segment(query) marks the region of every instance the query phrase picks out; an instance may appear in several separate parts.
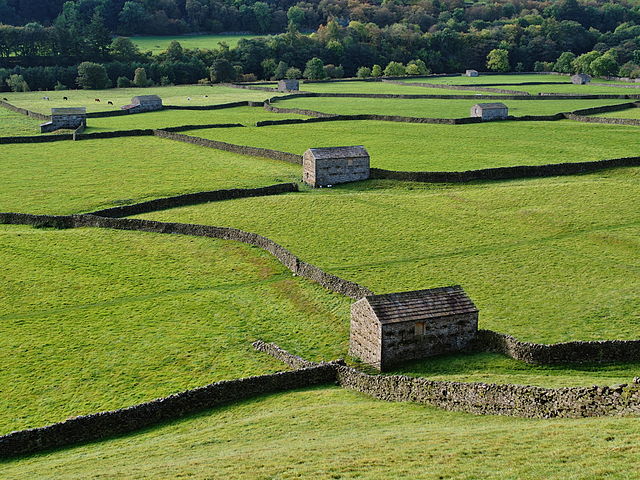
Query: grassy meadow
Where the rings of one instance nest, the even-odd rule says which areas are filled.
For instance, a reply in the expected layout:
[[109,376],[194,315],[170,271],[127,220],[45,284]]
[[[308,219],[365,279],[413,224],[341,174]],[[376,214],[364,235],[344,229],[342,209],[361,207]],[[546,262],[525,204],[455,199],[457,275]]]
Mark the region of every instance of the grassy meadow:
[[0,434],[63,420],[72,416],[123,407],[220,380],[284,370],[286,366],[266,355],[255,352],[249,343],[259,338],[277,342],[311,358],[336,358],[347,350],[349,300],[301,278],[296,278],[266,252],[231,241],[98,229],[46,230],[20,226],[0,226],[0,244],[3,266],[0,276],[0,359]]
[[181,208],[146,214],[142,218],[235,227],[270,237],[309,262],[333,273],[371,288],[376,294],[461,284],[480,309],[480,327],[511,334],[523,340],[548,343],[573,340],[632,339],[640,337],[640,298],[637,294],[640,270],[637,252],[640,247],[640,215],[635,200],[640,194],[640,168],[611,170],[589,175],[465,185],[412,184],[387,181],[373,181],[275,197],[263,197]]
[[448,85],[464,85],[487,84],[504,84],[506,89],[513,89],[507,85],[514,84],[532,82],[551,82],[560,84],[565,83],[571,83],[571,79],[567,76],[536,74],[504,75],[501,74],[488,75],[482,73],[477,77],[469,77],[462,75],[454,76],[430,77],[410,77],[400,80],[404,82],[419,82]]
[[3,174],[0,178],[0,211],[46,214],[66,214],[87,212],[107,207],[134,203],[156,198],[200,191],[227,188],[245,188],[297,181],[301,176],[300,167],[288,163],[239,155],[154,137],[128,137],[123,138],[28,144],[0,145],[0,157],[3,161]]
[[603,113],[592,115],[593,116],[609,118],[615,118],[636,119],[640,119],[640,108],[631,108],[623,111],[611,112]]
[[[449,90],[437,88],[431,88],[416,86],[402,85],[372,81],[357,81],[314,83],[305,83],[303,80],[300,85],[300,91],[323,93],[355,93],[378,94],[413,95],[477,95],[481,97],[483,94],[479,92],[455,90]],[[421,81],[413,78],[413,81],[419,82]]]
[[150,51],[154,54],[160,53],[166,50],[172,41],[178,41],[184,49],[194,49],[209,50],[218,49],[221,43],[225,43],[231,48],[236,47],[240,40],[263,37],[262,35],[252,34],[237,35],[229,34],[213,34],[209,35],[190,35],[168,36],[135,36],[130,38],[138,47],[143,52]]
[[38,120],[16,113],[0,107],[0,137],[9,136],[27,136],[40,134],[40,130],[39,126],[42,122]]
[[[49,115],[50,109],[57,107],[86,107],[88,112],[95,112],[120,110],[121,106],[131,103],[132,97],[140,95],[159,95],[165,105],[214,105],[242,101],[261,101],[280,94],[273,92],[267,92],[241,89],[217,85],[210,86],[204,85],[180,85],[176,86],[95,90],[42,91],[21,93],[2,92],[3,98],[7,98],[8,102],[16,106]],[[107,105],[110,100],[114,105]],[[43,98],[48,96],[49,100]]]
[[457,171],[519,165],[529,165],[596,160],[638,155],[639,140],[636,127],[630,126],[588,124],[564,120],[552,122],[492,122],[464,125],[442,125],[371,121],[340,121],[323,123],[225,129],[203,129],[185,132],[190,135],[244,145],[268,148],[299,154],[312,147],[326,147],[340,145],[364,145],[371,154],[371,166],[391,170],[416,171]]
[[[459,118],[470,117],[470,108],[479,102],[475,100],[425,99],[378,99],[356,98],[307,97],[285,100],[275,103],[275,107],[307,109],[336,114],[369,114],[392,115],[426,118]],[[622,100],[507,100],[503,102],[509,109],[509,115],[515,116],[534,115],[550,115],[582,109],[624,103]]]
[[306,390],[267,396],[216,409],[209,412],[121,438],[31,457],[3,464],[3,477],[9,480],[28,478],[50,478],[63,479],[112,477],[126,479],[185,477],[196,479],[287,479],[291,478],[384,480],[388,479],[463,480],[487,479],[506,480],[540,480],[554,478],[589,480],[634,478],[633,468],[640,451],[637,440],[639,432],[637,420],[629,418],[546,419],[525,419],[455,413],[407,403],[386,403],[335,387]]

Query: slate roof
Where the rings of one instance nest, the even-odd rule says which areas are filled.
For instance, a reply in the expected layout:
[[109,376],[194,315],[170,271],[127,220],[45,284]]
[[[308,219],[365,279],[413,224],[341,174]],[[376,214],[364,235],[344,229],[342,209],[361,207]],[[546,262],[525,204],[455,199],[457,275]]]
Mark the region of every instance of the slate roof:
[[132,98],[132,104],[156,103],[162,101],[160,97],[157,95],[139,95],[141,96],[136,96]]
[[51,115],[82,115],[86,114],[86,107],[60,107],[58,108],[51,108]]
[[308,149],[307,152],[310,152],[316,160],[339,158],[360,157],[368,157],[369,155],[364,146],[346,146],[342,147],[335,147],[313,148]]
[[502,103],[479,103],[475,105],[475,106],[479,107],[485,110],[498,109],[507,109],[506,105]]
[[382,324],[426,320],[433,318],[462,314],[477,313],[478,309],[460,286],[452,286],[406,292],[378,295],[366,296],[362,301],[367,301]]

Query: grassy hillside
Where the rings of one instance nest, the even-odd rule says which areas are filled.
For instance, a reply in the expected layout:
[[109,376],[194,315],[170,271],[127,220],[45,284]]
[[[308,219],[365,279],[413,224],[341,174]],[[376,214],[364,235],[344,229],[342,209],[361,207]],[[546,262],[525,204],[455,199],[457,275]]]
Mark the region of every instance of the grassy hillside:
[[444,186],[382,182],[372,182],[275,197],[257,198],[170,210],[143,215],[151,219],[230,226],[266,235],[312,263],[382,293],[461,284],[480,308],[480,327],[509,333],[527,341],[549,342],[640,337],[640,298],[637,293],[640,282],[638,257],[640,217],[635,200],[640,194],[638,179],[640,169],[619,169],[591,175],[458,186]]
[[262,186],[277,183],[297,181],[301,175],[299,166],[281,162],[244,156],[153,137],[130,137],[112,139],[73,141],[37,144],[0,145],[4,174],[0,179],[0,211],[61,214],[80,213],[122,204],[128,204],[155,198],[205,190]]
[[[297,98],[276,103],[276,107],[309,109],[328,113],[343,114],[369,114],[392,115],[433,118],[456,118],[469,117],[471,107],[476,104],[478,100],[402,99],[332,98]],[[502,102],[509,107],[509,114],[514,116],[533,115],[548,115],[580,109],[620,103],[626,103],[622,100],[509,100]]]
[[245,145],[270,148],[300,154],[311,147],[326,147],[340,145],[364,145],[371,154],[371,166],[393,170],[420,171],[456,171],[518,165],[530,165],[595,160],[637,155],[640,144],[636,127],[580,123],[566,120],[553,122],[493,122],[465,125],[436,125],[365,121],[345,121],[314,124],[290,125],[249,128],[198,130],[186,133],[196,136]]
[[348,339],[348,299],[292,275],[272,257],[258,249],[229,241],[95,229],[44,230],[18,226],[0,226],[0,244],[3,266],[0,276],[0,361],[4,367],[0,370],[0,433],[42,425],[73,416],[122,407],[221,380],[287,369],[283,364],[253,350],[249,342],[259,338],[276,341],[310,358],[336,358],[345,352]]
[[226,407],[134,435],[3,464],[3,477],[9,480],[28,478],[54,478],[59,479],[116,477],[126,479],[185,477],[197,479],[281,479],[290,478],[339,479],[436,479],[462,480],[483,479],[536,480],[559,478],[588,480],[633,478],[633,466],[639,454],[637,421],[629,418],[606,418],[551,420],[516,419],[505,417],[484,417],[448,412],[414,404],[380,402],[339,388],[319,388],[304,391],[268,396]]
[[[344,82],[308,83],[302,82],[300,88],[302,91],[325,93],[366,93],[381,94],[444,95],[467,95],[474,94],[474,92],[453,90],[447,90],[436,88],[428,88],[416,86],[407,86],[387,83],[368,81],[350,81]],[[413,81],[419,82],[421,81],[413,78]]]
[[224,35],[190,35],[168,36],[139,36],[131,37],[131,39],[138,47],[142,52],[149,51],[155,54],[165,51],[172,41],[178,41],[183,48],[194,49],[212,50],[220,47],[220,43],[224,42],[231,48],[235,48],[240,40],[261,37],[261,35],[254,34],[240,35]]

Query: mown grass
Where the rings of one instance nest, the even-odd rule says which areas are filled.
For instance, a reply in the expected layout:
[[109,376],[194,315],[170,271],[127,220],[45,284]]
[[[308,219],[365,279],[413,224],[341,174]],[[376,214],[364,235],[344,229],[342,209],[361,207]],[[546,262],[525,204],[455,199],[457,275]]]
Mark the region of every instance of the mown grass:
[[[408,86],[376,81],[350,81],[344,82],[308,83],[302,82],[300,85],[300,91],[324,93],[364,93],[383,94],[444,95],[473,95],[477,93],[470,91],[451,90],[436,88],[430,88],[415,86]],[[478,96],[483,96],[482,92],[477,92]],[[418,79],[414,79],[415,82],[421,82]]]
[[[86,107],[88,112],[120,110],[121,106],[129,104],[133,96],[144,95],[159,95],[165,105],[211,105],[242,101],[260,101],[280,94],[273,92],[266,92],[234,88],[217,85],[210,86],[202,85],[177,85],[179,86],[159,87],[93,90],[43,91],[20,93],[3,92],[2,96],[11,103],[19,107],[46,114],[50,114],[50,109],[56,107]],[[114,105],[107,105],[110,100]],[[45,96],[51,100],[43,100]],[[100,103],[94,100],[100,98]],[[68,100],[62,100],[66,96]]]
[[274,149],[299,154],[312,147],[327,147],[343,145],[364,145],[370,153],[372,166],[392,170],[417,171],[455,171],[519,165],[534,165],[595,160],[638,155],[639,142],[636,127],[581,123],[565,120],[552,122],[490,122],[466,125],[438,125],[372,121],[343,121],[309,124],[227,129],[203,129],[186,132],[191,135],[233,143]]
[[573,340],[640,339],[640,297],[637,290],[640,283],[640,213],[637,208],[640,169],[628,168],[581,176],[538,179],[459,186],[412,184],[377,181],[275,197],[266,197],[175,209],[143,215],[143,218],[236,227],[270,237],[306,260],[328,271],[371,288],[377,294],[457,284],[462,285],[480,309],[480,327],[511,334],[523,340],[549,343]]
[[3,476],[8,480],[27,478],[164,478],[181,476],[198,479],[268,479],[303,478],[326,479],[436,479],[463,480],[487,479],[534,480],[560,478],[588,480],[633,478],[634,465],[639,454],[637,420],[629,418],[545,419],[523,419],[504,417],[483,417],[444,411],[414,404],[380,402],[356,393],[331,387],[266,396],[226,407],[126,437],[4,463]]
[[[532,74],[508,75],[485,75],[481,74],[477,77],[467,77],[462,75],[450,77],[410,77],[400,80],[404,82],[418,82],[449,85],[463,85],[486,84],[502,84],[507,85],[528,82],[550,82],[562,84],[563,83],[571,83],[571,79],[567,76]],[[511,88],[507,86],[506,89],[518,89],[516,88]]]
[[616,84],[612,83],[611,86],[585,85],[562,84],[556,85],[549,85],[517,86],[516,90],[524,91],[534,95],[542,93],[576,94],[593,95],[640,95],[640,89],[633,89],[621,87],[616,87]]
[[239,107],[226,109],[198,111],[170,110],[118,117],[92,118],[88,119],[88,126],[86,133],[102,131],[107,131],[137,129],[156,129],[168,127],[188,125],[224,123],[239,123],[250,126],[255,125],[257,121],[270,120],[281,120],[285,118],[305,118],[304,116],[292,114],[283,115],[270,112],[258,107]]
[[246,188],[298,180],[301,175],[299,166],[277,161],[244,156],[153,137],[130,137],[110,139],[56,142],[52,143],[0,145],[3,173],[0,179],[0,211],[14,211],[28,213],[67,214],[85,212],[117,205],[134,203],[155,198],[193,192],[226,188]]
[[183,48],[209,50],[215,49],[220,47],[220,43],[224,42],[231,48],[236,47],[240,40],[263,37],[263,35],[252,34],[240,35],[233,35],[227,34],[213,35],[189,35],[167,36],[135,36],[130,38],[138,47],[142,51],[150,51],[155,54],[165,51],[172,41],[178,41]]
[[[478,100],[404,99],[332,98],[318,98],[310,97],[286,100],[276,103],[275,107],[307,109],[336,114],[373,114],[431,118],[458,118],[469,117],[471,107],[476,104]],[[515,116],[534,115],[549,115],[581,109],[614,104],[624,102],[612,100],[508,100],[503,102],[509,109],[509,115]]]
[[39,126],[42,122],[8,110],[0,107],[0,137],[7,136],[23,136],[36,135],[40,134],[40,130]]
[[254,352],[249,343],[258,338],[275,341],[310,358],[335,358],[345,351],[348,340],[348,300],[304,279],[296,278],[266,252],[234,242],[181,236],[93,229],[45,230],[19,226],[0,226],[0,249],[3,267],[0,276],[0,362],[0,433],[43,425],[73,416],[122,407],[221,380],[283,370],[287,367],[268,356]]
[[622,111],[611,112],[596,114],[591,116],[613,118],[640,119],[640,108],[633,108]]

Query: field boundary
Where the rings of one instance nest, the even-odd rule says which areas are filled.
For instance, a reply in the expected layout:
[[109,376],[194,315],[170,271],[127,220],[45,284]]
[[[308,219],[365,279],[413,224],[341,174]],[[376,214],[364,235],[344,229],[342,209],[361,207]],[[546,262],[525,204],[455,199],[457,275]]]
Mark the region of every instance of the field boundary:
[[530,96],[531,94],[527,92],[509,89],[491,88],[487,88],[480,86],[472,85],[466,86],[442,84],[437,84],[422,82],[404,82],[392,80],[386,80],[386,79],[381,82],[403,86],[410,86],[428,88],[463,91],[477,91],[491,93],[501,93],[509,95]]
[[275,195],[299,191],[298,185],[294,183],[283,183],[263,187],[240,189],[239,188],[197,192],[168,197],[160,198],[148,201],[127,205],[109,208],[96,211],[89,213],[93,215],[114,218],[118,218],[180,207],[200,204],[215,201],[221,201],[233,199]]
[[266,394],[282,392],[334,383],[336,379],[336,368],[330,364],[315,364],[306,368],[272,374],[216,382],[202,387],[188,390],[125,408],[75,417],[61,422],[42,427],[12,432],[0,437],[0,458],[10,458],[73,445],[85,443],[134,432],[142,429],[178,419],[216,407]]
[[294,274],[303,277],[321,285],[328,290],[356,299],[373,294],[371,290],[358,284],[328,273],[316,266],[305,262],[276,242],[266,237],[234,228],[182,223],[171,223],[148,220],[125,218],[114,218],[87,214],[62,216],[50,215],[40,215],[17,213],[0,213],[0,224],[27,225],[42,228],[50,227],[58,229],[92,227],[155,233],[174,234],[232,240],[255,246],[269,253]]

